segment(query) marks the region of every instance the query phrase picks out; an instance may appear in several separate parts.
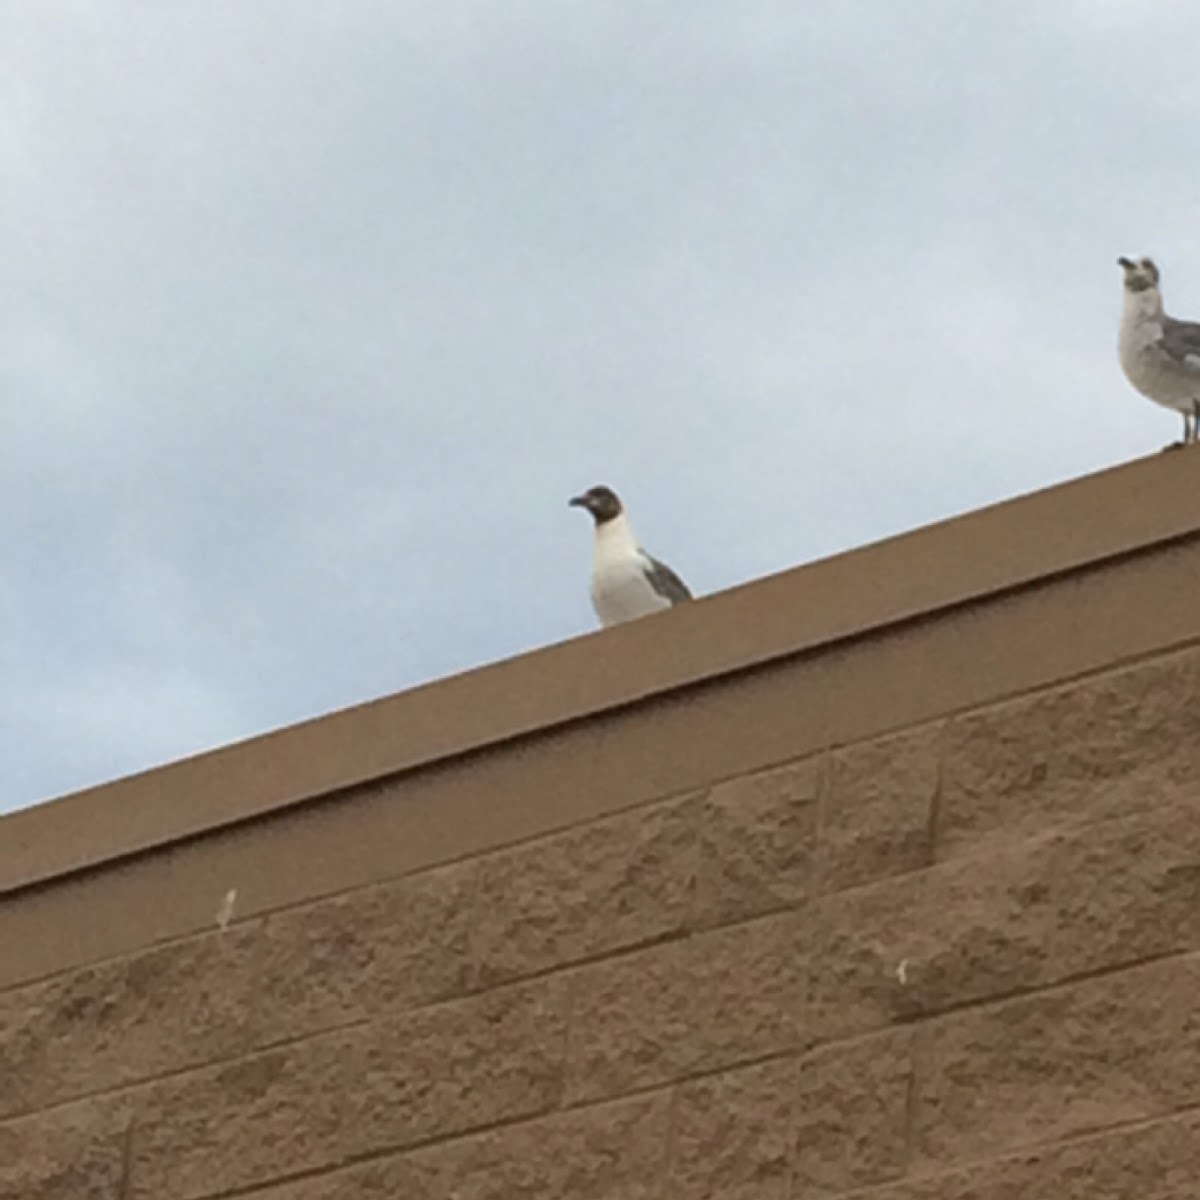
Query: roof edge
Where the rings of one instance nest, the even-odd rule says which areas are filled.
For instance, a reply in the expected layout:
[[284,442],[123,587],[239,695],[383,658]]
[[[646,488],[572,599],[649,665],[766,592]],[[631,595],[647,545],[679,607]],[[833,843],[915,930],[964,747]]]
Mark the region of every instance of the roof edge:
[[651,618],[573,639],[85,790],[0,817],[0,894],[31,886],[533,734],[877,630],[1200,533],[1200,454],[1157,455],[1035,492],[723,591]]

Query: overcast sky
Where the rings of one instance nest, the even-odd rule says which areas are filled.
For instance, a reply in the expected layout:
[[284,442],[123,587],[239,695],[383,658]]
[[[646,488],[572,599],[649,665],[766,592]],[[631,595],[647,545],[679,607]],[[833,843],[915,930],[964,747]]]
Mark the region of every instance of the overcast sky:
[[705,593],[1153,451],[1178,434],[1179,420],[1131,392],[1114,360],[1121,254],[1157,254],[1171,310],[1200,317],[1200,195],[1194,128],[1200,105],[1200,6],[1183,0],[908,0],[507,0],[111,0],[4,0],[0,5],[0,620],[0,811],[52,796],[589,630],[590,526],[566,497],[601,480],[623,492],[644,542]]

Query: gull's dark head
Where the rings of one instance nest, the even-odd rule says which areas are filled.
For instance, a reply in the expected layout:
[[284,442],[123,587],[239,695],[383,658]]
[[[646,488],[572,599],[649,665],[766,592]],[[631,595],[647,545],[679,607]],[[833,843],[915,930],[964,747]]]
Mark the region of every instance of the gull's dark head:
[[1145,257],[1135,260],[1121,256],[1117,261],[1124,271],[1124,285],[1127,290],[1133,292],[1141,292],[1158,286],[1160,276],[1158,268],[1151,258]]
[[612,489],[603,485],[596,485],[569,500],[569,505],[584,508],[590,513],[597,525],[613,520],[623,512],[622,502]]

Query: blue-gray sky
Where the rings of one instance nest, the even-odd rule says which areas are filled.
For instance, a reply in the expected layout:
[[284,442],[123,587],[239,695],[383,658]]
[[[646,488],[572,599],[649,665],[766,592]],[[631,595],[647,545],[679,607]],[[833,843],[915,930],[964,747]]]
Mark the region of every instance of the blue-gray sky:
[[1158,255],[1170,308],[1200,317],[1199,190],[1190,129],[1200,105],[1200,7],[1179,0],[861,1],[395,0],[12,0],[0,9],[0,351],[4,425],[0,446],[0,811],[587,631],[590,528],[565,498],[595,481],[619,488],[647,545],[705,593],[1155,450],[1177,434],[1178,419],[1133,394],[1114,361],[1120,253]]

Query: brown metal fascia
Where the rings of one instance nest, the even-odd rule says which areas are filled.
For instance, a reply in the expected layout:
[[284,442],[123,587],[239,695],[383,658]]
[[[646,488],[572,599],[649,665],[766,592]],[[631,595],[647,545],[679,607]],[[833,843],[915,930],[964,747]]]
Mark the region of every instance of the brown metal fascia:
[[9,892],[410,771],[802,653],[1200,533],[1200,453],[1183,452],[1144,459],[737,587],[654,618],[569,641],[90,789],[0,818],[0,893]]

